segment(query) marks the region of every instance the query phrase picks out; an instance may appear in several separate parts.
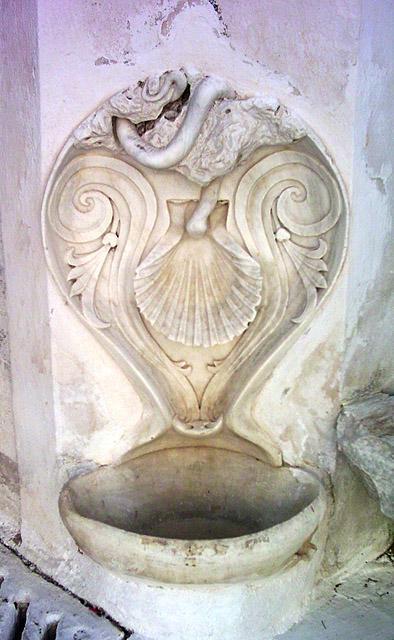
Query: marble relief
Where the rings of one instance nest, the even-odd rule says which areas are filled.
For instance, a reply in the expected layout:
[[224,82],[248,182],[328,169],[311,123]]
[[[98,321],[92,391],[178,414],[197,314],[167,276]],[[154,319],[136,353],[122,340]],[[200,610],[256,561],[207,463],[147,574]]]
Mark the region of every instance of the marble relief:
[[[244,421],[248,419],[248,401],[269,371],[275,356],[296,331],[310,322],[315,310],[332,285],[340,269],[346,237],[345,204],[338,181],[332,169],[308,136],[307,128],[272,97],[239,95],[226,80],[180,69],[149,78],[111,97],[75,130],[60,157],[49,182],[45,203],[44,233],[50,267],[63,293],[88,325],[98,333],[143,395],[160,432],[180,423],[186,426],[204,421],[204,436],[219,423],[237,431],[235,415],[241,402]],[[264,427],[252,424],[251,432],[258,431],[257,442],[275,465],[282,459],[273,435]]]

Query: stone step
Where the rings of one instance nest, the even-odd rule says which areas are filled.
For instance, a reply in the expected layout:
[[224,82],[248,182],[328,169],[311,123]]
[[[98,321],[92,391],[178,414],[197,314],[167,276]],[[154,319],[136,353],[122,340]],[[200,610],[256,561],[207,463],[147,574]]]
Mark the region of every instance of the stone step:
[[337,425],[338,445],[340,450],[344,453],[352,467],[362,479],[370,495],[379,502],[381,511],[388,517],[394,520],[394,396],[379,393],[346,405],[339,416]]

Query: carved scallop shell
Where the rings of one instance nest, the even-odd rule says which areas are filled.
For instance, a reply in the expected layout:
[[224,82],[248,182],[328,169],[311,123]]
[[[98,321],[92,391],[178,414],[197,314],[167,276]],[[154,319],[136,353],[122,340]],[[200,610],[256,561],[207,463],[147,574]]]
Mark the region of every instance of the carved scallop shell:
[[134,287],[137,305],[141,313],[152,326],[171,340],[190,346],[208,347],[227,342],[242,334],[254,319],[261,300],[262,279],[260,265],[241,247],[236,243],[222,226],[200,238],[194,238],[171,229],[138,267],[134,279]]

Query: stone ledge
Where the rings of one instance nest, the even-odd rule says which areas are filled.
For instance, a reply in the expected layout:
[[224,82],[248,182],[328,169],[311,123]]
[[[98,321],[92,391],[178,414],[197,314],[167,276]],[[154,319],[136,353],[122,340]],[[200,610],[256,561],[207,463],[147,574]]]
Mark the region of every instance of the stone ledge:
[[394,520],[394,486],[393,482],[394,472],[394,396],[383,394],[376,394],[345,406],[339,416],[337,425],[338,443],[339,448],[345,455],[352,466],[361,477],[370,495],[378,501],[383,514]]

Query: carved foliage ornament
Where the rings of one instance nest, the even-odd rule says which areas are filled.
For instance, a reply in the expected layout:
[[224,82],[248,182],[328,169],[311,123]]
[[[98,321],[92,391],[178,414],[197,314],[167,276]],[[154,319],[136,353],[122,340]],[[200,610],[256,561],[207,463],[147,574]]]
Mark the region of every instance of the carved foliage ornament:
[[250,400],[295,332],[309,322],[316,307],[337,276],[342,261],[346,233],[344,201],[336,175],[307,136],[305,128],[276,101],[237,95],[226,81],[181,70],[150,78],[112,97],[78,127],[61,154],[50,179],[44,202],[44,239],[50,267],[64,295],[122,365],[142,393],[151,433],[157,434],[174,424],[178,431],[180,424],[205,427],[196,431],[206,435],[219,424],[240,431],[239,421],[247,425],[249,438],[263,445],[274,463],[281,458],[271,434],[253,422]]

